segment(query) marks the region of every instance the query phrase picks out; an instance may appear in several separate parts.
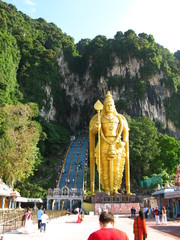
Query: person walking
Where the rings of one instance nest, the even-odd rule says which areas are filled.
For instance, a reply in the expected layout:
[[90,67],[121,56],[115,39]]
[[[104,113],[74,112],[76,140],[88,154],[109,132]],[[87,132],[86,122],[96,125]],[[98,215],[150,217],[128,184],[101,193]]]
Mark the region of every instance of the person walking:
[[25,215],[25,221],[23,233],[27,233],[28,234],[32,233],[32,225],[33,227],[32,222],[31,210],[28,206],[27,211]]
[[41,229],[41,220],[43,213],[42,209],[40,207],[37,212],[38,224],[38,229]]
[[162,224],[168,225],[167,224],[167,218],[166,209],[163,205],[162,210]]
[[22,216],[22,225],[24,228],[25,224],[26,212],[26,210]]
[[131,212],[131,218],[133,218],[134,214],[134,207],[132,205]]
[[147,238],[147,230],[144,217],[143,214],[143,212],[141,211],[139,211],[139,216],[134,218],[133,229],[134,236],[134,240],[145,240],[143,239]]
[[160,220],[159,215],[160,217],[160,212],[158,208],[158,206],[157,206],[154,212],[155,212],[155,215],[156,225],[160,224]]
[[110,212],[104,211],[100,214],[99,218],[100,230],[98,230],[94,232],[89,235],[88,240],[124,240],[129,240],[129,239],[125,232],[122,231],[115,228],[114,227],[114,217],[112,213]]
[[46,225],[49,217],[48,216],[46,213],[45,209],[44,212],[41,218],[42,230],[42,231],[46,232]]

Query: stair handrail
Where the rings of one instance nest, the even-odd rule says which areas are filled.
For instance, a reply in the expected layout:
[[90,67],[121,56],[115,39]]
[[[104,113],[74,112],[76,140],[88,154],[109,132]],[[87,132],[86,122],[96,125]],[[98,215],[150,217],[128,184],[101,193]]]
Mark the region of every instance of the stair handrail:
[[[70,167],[69,168],[67,180],[69,179],[69,177],[71,169],[73,158],[76,148],[78,144],[78,141],[77,141],[75,146],[74,149],[71,159]],[[67,181],[66,184],[66,188],[68,184],[68,183]]]
[[65,164],[67,156],[69,152],[69,151],[72,144],[72,140],[71,143],[70,143],[68,148],[66,152],[66,154],[64,158],[63,165],[61,169],[60,176],[59,174],[58,182],[56,186],[57,189],[58,187],[59,186],[62,174]]
[[82,148],[82,147],[84,140],[83,138],[80,146],[80,149],[78,157],[77,165],[76,170],[76,175],[74,185],[74,189],[76,186],[77,178],[79,167],[79,160]]

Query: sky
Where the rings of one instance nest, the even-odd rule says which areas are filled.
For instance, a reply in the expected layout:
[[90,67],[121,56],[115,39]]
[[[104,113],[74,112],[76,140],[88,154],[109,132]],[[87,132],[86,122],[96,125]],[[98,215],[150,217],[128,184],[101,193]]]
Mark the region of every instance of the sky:
[[134,30],[137,35],[144,32],[144,33],[153,35],[156,42],[168,49],[173,53],[180,49],[180,20],[179,16],[180,6],[180,0],[2,0],[3,2],[10,3],[16,6],[17,10],[21,11],[34,19],[43,18],[48,22],[53,22],[65,33],[74,38],[75,43],[79,42],[82,39],[88,38],[92,39],[99,35],[103,35],[109,38],[113,38],[115,34],[119,31],[125,32],[130,29]]

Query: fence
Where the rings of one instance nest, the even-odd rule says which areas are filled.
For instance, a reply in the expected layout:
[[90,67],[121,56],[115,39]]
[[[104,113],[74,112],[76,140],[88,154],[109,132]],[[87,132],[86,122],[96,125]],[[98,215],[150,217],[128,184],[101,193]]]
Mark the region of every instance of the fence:
[[[6,232],[13,230],[14,230],[18,229],[22,227],[22,217],[24,213],[24,211],[22,210],[12,210],[10,211],[4,211],[0,213],[0,236]],[[52,219],[57,218],[66,214],[66,211],[48,211],[47,209],[46,214],[48,215],[49,219]],[[32,212],[32,219],[33,223],[37,223],[37,212],[38,211],[34,210]]]

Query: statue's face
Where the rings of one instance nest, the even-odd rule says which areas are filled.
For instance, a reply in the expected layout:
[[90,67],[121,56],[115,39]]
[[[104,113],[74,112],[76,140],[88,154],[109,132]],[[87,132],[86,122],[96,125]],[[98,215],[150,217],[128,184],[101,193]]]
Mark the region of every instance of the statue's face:
[[106,113],[113,113],[114,111],[114,107],[115,109],[113,102],[109,102],[107,103],[106,103],[105,107]]

